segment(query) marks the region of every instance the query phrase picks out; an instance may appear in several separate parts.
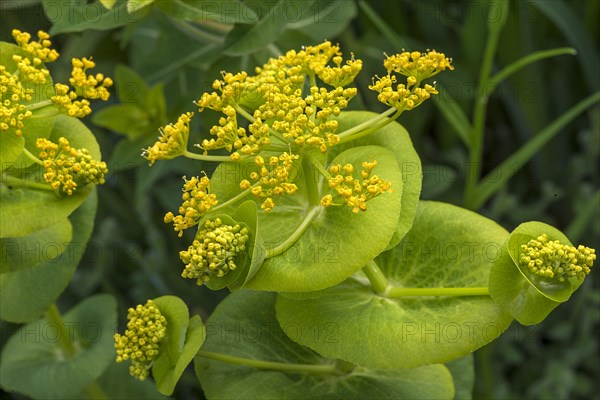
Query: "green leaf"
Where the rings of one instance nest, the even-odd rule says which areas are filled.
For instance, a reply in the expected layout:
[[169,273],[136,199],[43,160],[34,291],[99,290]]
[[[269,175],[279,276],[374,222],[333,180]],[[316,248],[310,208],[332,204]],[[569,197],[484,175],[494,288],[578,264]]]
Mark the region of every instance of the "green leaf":
[[[377,145],[387,149],[393,153],[402,174],[402,183],[401,210],[397,227],[388,245],[387,249],[395,247],[409,230],[413,222],[421,191],[422,179],[422,168],[420,159],[405,128],[396,122],[392,123],[365,137],[335,147],[329,152],[333,156],[348,148],[367,145]],[[351,128],[376,116],[378,114],[367,111],[351,111],[341,113],[338,119],[339,123],[338,132]]]
[[291,0],[278,0],[263,18],[253,25],[243,24],[236,24],[234,28],[228,35],[225,42],[224,54],[234,56],[238,56],[255,52],[262,49],[266,46],[275,41],[288,24],[292,22],[288,13],[293,12],[302,12],[302,9],[307,9],[315,2],[312,0],[305,0],[302,4],[302,8],[299,8],[298,4]]
[[52,35],[70,32],[80,32],[88,29],[99,30],[107,30],[112,29],[126,25],[136,23],[146,15],[150,8],[144,7],[133,12],[128,12],[127,5],[127,0],[117,0],[117,4],[110,9],[105,8],[99,1],[89,3],[85,0],[43,0],[42,4],[47,18],[54,23],[49,32]]
[[159,392],[167,396],[172,394],[177,383],[187,366],[195,356],[205,339],[205,331],[204,326],[199,316],[195,316],[190,319],[187,306],[180,298],[173,296],[163,296],[153,300],[167,321],[167,331],[159,352],[159,356],[153,363],[152,374],[156,382],[156,386]]
[[115,78],[117,85],[117,94],[121,103],[133,103],[142,106],[147,98],[150,88],[141,76],[134,70],[120,63],[115,69]]
[[105,8],[110,9],[114,6],[117,1],[118,0],[99,0],[100,2]]
[[[59,196],[53,190],[35,189],[28,187],[4,183],[0,183],[0,197],[2,204],[0,211],[0,237],[15,237],[28,235],[36,231],[56,223],[71,214],[85,200],[92,190],[93,185],[78,188],[72,196]],[[101,159],[99,147],[94,136],[82,122],[75,118],[60,115],[56,119],[50,139],[56,143],[60,137],[66,137],[74,148],[86,148],[95,160]],[[19,170],[7,172],[17,178],[40,183],[44,183],[43,178],[43,168],[37,164],[26,170]]]
[[[302,399],[452,399],[454,395],[452,378],[444,365],[433,365],[407,370],[373,370],[359,366],[353,367],[324,358],[307,348],[299,345],[288,338],[276,320],[274,306],[276,294],[241,290],[231,294],[219,304],[207,322],[207,339],[195,361],[195,371],[208,400],[225,399],[271,399],[284,397],[289,400]],[[273,369],[255,368],[218,361],[203,357],[201,352],[211,352],[248,359],[252,361],[272,361],[288,365],[337,366],[333,373],[287,373]],[[312,335],[312,332],[301,330],[298,334]],[[287,326],[291,331],[298,327]]]
[[55,322],[42,319],[24,326],[11,337],[4,347],[2,354],[0,384],[5,390],[18,392],[36,399],[62,399],[73,397],[79,393],[89,384],[97,379],[114,359],[113,339],[112,334],[116,327],[116,302],[111,295],[97,295],[83,301],[64,315],[64,324],[70,341],[74,342],[76,350],[73,358],[60,346],[61,334]]
[[14,163],[23,151],[24,146],[25,142],[23,137],[15,134],[11,132],[3,132],[0,136],[0,172],[6,168],[10,167],[14,167]]
[[332,38],[338,36],[348,25],[351,20],[356,16],[357,8],[354,2],[349,2],[345,0],[323,0],[314,2],[312,6],[308,7],[303,4],[301,10],[288,7],[290,12],[288,16],[291,17],[291,22],[287,24],[286,29],[297,30],[307,35],[317,42],[321,42],[326,38]]
[[154,0],[128,0],[127,3],[127,12],[130,13],[136,12],[142,8],[154,3]]
[[54,302],[69,283],[82,256],[92,232],[97,203],[97,197],[95,189],[83,204],[68,217],[72,227],[72,239],[69,244],[59,257],[53,260],[42,263],[29,268],[0,275],[0,319],[13,322],[29,322],[34,321]]
[[244,23],[249,24],[256,23],[259,18],[251,7],[238,0],[224,0],[217,2],[206,0],[173,0],[169,1],[160,1],[155,4],[165,13],[178,19],[193,21],[212,21],[224,24]]
[[96,125],[106,128],[114,132],[127,136],[129,140],[134,140],[139,137],[156,131],[156,127],[152,123],[151,116],[148,111],[136,104],[120,104],[107,107],[95,112],[92,118],[92,122]]
[[471,400],[473,397],[473,393],[475,381],[474,360],[473,354],[468,354],[470,355],[450,361],[446,365],[452,375],[455,389],[455,400]]
[[0,246],[2,253],[0,267],[0,274],[22,270],[42,263],[51,262],[63,253],[68,245],[72,238],[72,227],[67,217],[54,224],[35,232],[30,235],[14,238],[0,238]]
[[[494,303],[489,296],[437,297],[411,297],[389,298],[376,295],[368,280],[357,274],[336,287],[313,293],[283,294],[277,300],[277,316],[281,326],[296,326],[305,334],[294,337],[296,341],[328,357],[339,358],[361,365],[376,368],[409,368],[436,363],[444,363],[470,353],[497,338],[512,322],[511,316]],[[390,282],[396,287],[451,288],[487,287],[489,271],[509,233],[494,222],[473,212],[448,204],[433,202],[421,202],[412,228],[397,247],[380,255],[375,260]],[[306,332],[324,332],[317,339]]]
[[531,274],[526,267],[522,267],[519,262],[520,246],[544,233],[548,235],[549,240],[557,240],[564,244],[572,246],[572,244],[565,235],[552,226],[539,222],[527,222],[518,226],[510,235],[503,247],[503,253],[501,259],[493,265],[489,281],[490,293],[494,301],[513,315],[516,320],[524,325],[531,325],[539,323],[545,319],[549,313],[561,303],[567,301],[571,295],[581,284],[584,280],[571,279],[563,283]]
[[[362,267],[370,260],[385,249],[396,230],[399,217],[403,183],[401,173],[394,155],[383,147],[373,146],[361,146],[344,151],[332,161],[341,165],[353,164],[355,171],[360,171],[362,162],[377,160],[379,165],[372,172],[392,183],[393,192],[383,194],[369,201],[367,210],[363,212],[353,213],[351,208],[346,206],[333,206],[321,209],[302,235],[291,247],[281,254],[267,259],[252,280],[245,287],[261,290],[288,291],[306,291],[323,289],[337,284]],[[303,186],[294,196],[287,196],[269,213],[259,212],[259,233],[262,237],[267,251],[281,245],[301,223],[300,217],[305,217],[314,209],[301,197],[306,196],[306,190]],[[304,171],[303,175],[311,179],[319,179],[314,171]],[[320,195],[324,195],[330,191],[327,183],[323,181]]]

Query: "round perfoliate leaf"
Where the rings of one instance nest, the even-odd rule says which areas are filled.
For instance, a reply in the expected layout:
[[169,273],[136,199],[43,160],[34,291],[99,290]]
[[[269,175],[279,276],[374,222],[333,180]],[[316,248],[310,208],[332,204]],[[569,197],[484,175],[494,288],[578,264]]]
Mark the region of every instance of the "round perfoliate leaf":
[[[116,303],[113,297],[108,295],[97,295],[83,301],[64,315],[64,331],[59,328],[56,321],[43,319],[24,326],[11,337],[3,349],[0,364],[0,384],[6,391],[15,391],[37,399],[58,399],[73,398],[87,386],[98,378],[113,360],[114,355],[112,334],[116,327]],[[73,345],[73,355],[61,345],[64,339],[61,335],[68,335],[68,339]]]
[[[282,326],[297,326],[305,334],[292,337],[295,341],[311,348],[324,356],[343,359],[359,365],[375,368],[412,368],[423,365],[447,362],[470,353],[497,338],[511,323],[512,317],[493,302],[488,295],[446,297],[440,296],[400,297],[394,298],[377,295],[366,277],[361,274],[357,274],[336,287],[313,293],[283,293],[277,300],[277,318]],[[473,212],[447,204],[435,202],[420,202],[412,228],[398,246],[380,255],[374,260],[393,286],[408,288],[486,288],[491,265],[498,256],[501,245],[509,234],[494,222]],[[308,332],[322,332],[318,341]],[[329,334],[324,336],[323,327],[329,327]]]
[[175,386],[186,368],[198,351],[205,339],[205,331],[204,326],[199,316],[190,317],[187,305],[179,298],[175,296],[163,296],[153,300],[166,320],[166,334],[162,340],[158,358],[154,362],[152,368],[152,374],[159,392],[168,396],[172,394]]
[[[495,302],[512,314],[517,321],[524,325],[531,325],[539,323],[545,319],[549,313],[561,303],[567,301],[571,295],[581,284],[583,280],[576,277],[565,279],[561,282],[558,277],[541,276],[533,272],[521,258],[525,256],[523,246],[527,246],[530,242],[545,234],[548,241],[557,241],[566,246],[573,246],[565,235],[552,226],[539,222],[528,222],[520,225],[510,234],[502,248],[502,255],[492,267],[489,283],[490,294]],[[557,260],[552,262],[552,266],[562,268],[561,263]]]
[[[267,254],[264,263],[254,278],[245,286],[252,289],[280,291],[304,291],[317,290],[332,286],[344,280],[385,249],[396,229],[400,212],[403,183],[402,176],[394,155],[386,149],[376,146],[363,146],[346,150],[331,161],[341,165],[352,164],[357,178],[362,168],[361,164],[365,162],[378,161],[372,174],[390,182],[393,192],[386,192],[368,201],[366,211],[353,212],[352,208],[345,205],[323,207],[319,205],[310,206],[307,201],[295,204],[295,208],[283,206],[278,210],[278,205],[269,214],[259,213],[259,233],[263,236]],[[302,179],[317,179],[320,190],[319,197],[334,193],[325,179],[321,179],[315,170],[305,168],[302,172]],[[288,240],[300,225],[311,221],[297,241],[292,242],[285,252],[269,258],[269,251],[279,247]],[[307,195],[307,189],[303,188],[302,194]]]
[[[433,365],[407,370],[374,370],[323,357],[311,350],[294,342],[287,337],[283,330],[295,330],[298,334],[311,332],[299,332],[297,326],[280,326],[277,322],[274,309],[276,295],[272,293],[241,290],[231,294],[218,306],[207,322],[207,339],[194,361],[196,374],[208,399],[264,399],[285,398],[290,400],[303,399],[454,399],[454,388],[451,375],[444,365]],[[279,363],[286,366],[304,366],[324,368],[320,373],[294,372],[283,372],[271,364],[271,368],[261,368],[225,362],[207,358],[203,353],[208,356],[216,353],[248,360],[251,365],[253,361],[263,361]]]

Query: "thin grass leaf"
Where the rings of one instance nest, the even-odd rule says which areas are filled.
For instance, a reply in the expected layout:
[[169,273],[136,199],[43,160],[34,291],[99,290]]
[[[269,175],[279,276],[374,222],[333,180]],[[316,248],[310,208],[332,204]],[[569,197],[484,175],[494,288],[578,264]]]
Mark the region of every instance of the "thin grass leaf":
[[439,97],[436,97],[434,103],[440,112],[466,146],[468,147],[470,143],[469,137],[472,127],[466,115],[457,102],[445,89],[438,84]]
[[596,103],[600,101],[600,91],[586,98],[567,111],[540,132],[493,170],[476,186],[472,204],[473,209],[478,209],[511,178],[518,169],[513,167],[517,165],[521,166],[528,162],[538,151],[570,122],[587,109]]

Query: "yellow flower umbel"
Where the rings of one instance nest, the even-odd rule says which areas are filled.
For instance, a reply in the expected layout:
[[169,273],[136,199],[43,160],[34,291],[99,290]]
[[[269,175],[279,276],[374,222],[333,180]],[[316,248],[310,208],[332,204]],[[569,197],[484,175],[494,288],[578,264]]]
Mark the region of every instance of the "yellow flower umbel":
[[149,165],[153,165],[156,160],[165,159],[171,159],[184,154],[187,150],[187,146],[189,135],[189,126],[193,113],[189,112],[180,116],[175,124],[169,124],[160,130],[161,135],[158,140],[153,146],[143,150],[142,155],[144,157],[149,161]]
[[549,241],[547,235],[543,234],[521,246],[520,261],[521,266],[525,267],[532,273],[538,276],[557,280],[563,283],[566,279],[573,278],[581,280],[590,273],[590,270],[596,257],[595,250],[581,245],[577,247],[562,244],[557,240]]
[[224,224],[218,217],[213,221],[208,220],[198,232],[194,241],[187,251],[180,251],[180,258],[186,266],[181,275],[183,278],[196,279],[198,285],[202,285],[213,277],[223,277],[229,272],[237,269],[236,258],[247,249],[245,245],[249,238],[249,229],[238,224],[232,225]]
[[240,184],[240,189],[249,189],[252,194],[262,201],[261,208],[266,211],[271,211],[275,205],[274,196],[289,195],[294,194],[298,189],[296,184],[289,182],[294,162],[300,156],[286,153],[285,151],[280,157],[274,156],[270,157],[267,164],[262,156],[256,156],[255,163],[259,168],[258,172],[251,172],[250,179],[259,184],[251,185],[250,180],[242,180]]
[[[419,106],[431,96],[438,93],[434,86],[427,84],[420,86],[423,80],[434,76],[447,69],[452,70],[451,59],[446,58],[444,54],[431,50],[426,53],[414,52],[405,52],[392,56],[388,56],[384,62],[384,66],[388,72],[386,76],[374,78],[370,89],[379,93],[378,100],[383,103],[400,111],[411,110]],[[396,73],[406,76],[406,83],[397,83],[398,79],[394,74]]]
[[[81,118],[89,115],[92,111],[88,99],[100,99],[105,101],[109,99],[110,94],[107,89],[113,84],[112,80],[99,73],[95,75],[86,75],[86,71],[95,67],[96,64],[90,59],[84,58],[80,59],[72,58],[72,67],[73,67],[69,81],[74,90],[70,90],[69,86],[58,83],[55,86],[56,95],[51,97],[51,101],[62,109],[70,116]],[[80,100],[76,99],[83,98]]]
[[70,146],[69,141],[65,138],[61,136],[57,144],[47,139],[41,138],[37,139],[36,146],[42,151],[38,154],[42,162],[45,172],[43,176],[45,181],[55,190],[71,195],[79,186],[89,184],[104,184],[104,175],[108,172],[106,163],[94,160],[87,149],[77,149]]
[[196,225],[202,216],[206,214],[210,209],[218,203],[216,195],[210,193],[210,182],[209,178],[205,176],[201,177],[193,177],[188,181],[184,175],[184,182],[182,198],[183,202],[179,209],[179,215],[175,216],[172,212],[168,212],[163,219],[165,223],[173,222],[174,228],[180,238],[183,234],[183,230]]
[[34,90],[26,88],[21,81],[21,77],[17,75],[12,74],[7,71],[5,66],[0,65],[0,93],[2,106],[0,109],[0,133],[13,129],[17,136],[22,136],[23,121],[31,116],[32,112],[26,108],[26,103],[31,101]]
[[130,358],[132,363],[129,369],[131,375],[136,378],[143,381],[148,376],[148,372],[157,356],[158,356],[160,343],[166,333],[167,321],[158,308],[152,300],[148,300],[145,305],[139,305],[135,308],[129,308],[127,328],[123,335],[117,333],[114,337],[116,353],[116,362],[120,363]]
[[[342,167],[338,164],[333,164],[329,166],[329,171],[333,176],[328,180],[329,187],[335,190],[337,194],[347,206],[351,207],[354,213],[367,210],[367,206],[366,202],[376,197],[385,192],[392,192],[391,183],[380,178],[376,175],[371,176],[372,171],[377,165],[377,161],[371,162],[363,162],[360,174],[360,178],[354,178],[353,174],[354,170],[353,165],[347,164]],[[334,197],[330,194],[323,196],[320,204],[325,207],[333,205],[342,205],[338,203],[334,203]],[[340,175],[343,171],[344,175]]]

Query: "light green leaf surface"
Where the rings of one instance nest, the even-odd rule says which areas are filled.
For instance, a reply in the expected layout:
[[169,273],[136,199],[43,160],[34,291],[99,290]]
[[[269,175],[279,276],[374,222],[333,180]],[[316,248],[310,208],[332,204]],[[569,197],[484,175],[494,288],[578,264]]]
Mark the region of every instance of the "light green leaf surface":
[[165,395],[171,395],[184,370],[194,357],[204,341],[205,335],[204,326],[199,316],[195,316],[190,319],[187,305],[179,298],[175,296],[163,296],[153,300],[167,321],[167,331],[162,343],[159,357],[155,361],[152,368],[152,374],[156,382],[156,386],[159,392]]
[[[444,363],[465,355],[492,341],[506,329],[512,320],[511,316],[495,304],[489,296],[387,298],[376,295],[365,277],[357,274],[336,287],[318,292],[280,295],[277,302],[277,317],[282,326],[297,326],[304,332],[317,332],[324,327],[330,327],[330,334],[317,340],[312,336],[306,334],[293,338],[299,343],[309,347],[327,357],[339,358],[361,365],[377,368],[409,368],[436,363]],[[393,286],[412,288],[463,287],[487,287],[490,267],[499,255],[500,247],[509,234],[494,222],[473,212],[448,204],[433,202],[421,202],[412,228],[396,248],[381,254],[375,260]]]
[[[275,370],[254,368],[217,361],[199,356],[195,357],[195,371],[208,400],[227,399],[372,399],[376,400],[393,399],[453,399],[454,391],[451,375],[443,365],[434,365],[408,370],[385,371],[358,367],[346,372],[339,370],[334,373],[286,373]],[[276,321],[274,308],[275,294],[242,290],[229,295],[217,308],[207,322],[207,339],[201,351],[214,352],[250,359],[290,364],[335,365],[335,360],[324,358],[307,348],[299,345],[289,339]],[[311,331],[299,331],[292,325],[283,329],[294,330],[299,334],[313,335]]]
[[[396,121],[367,136],[333,148],[331,154],[336,155],[347,148],[368,145],[374,145],[383,147],[392,152],[402,173],[402,186],[401,209],[397,227],[387,248],[388,249],[396,246],[412,226],[421,190],[423,174],[420,159],[405,128]],[[341,113],[338,119],[339,123],[338,132],[351,128],[374,117],[379,114],[367,111],[350,111]]]
[[[346,150],[332,161],[341,165],[349,163],[354,165],[355,171],[360,171],[362,162],[377,160],[379,165],[372,172],[392,183],[393,192],[383,194],[369,201],[367,211],[355,213],[347,206],[333,206],[322,209],[299,239],[288,250],[277,256],[267,259],[254,278],[245,286],[252,289],[282,291],[304,291],[317,290],[332,286],[340,282],[359,269],[370,260],[385,249],[397,227],[403,186],[401,173],[394,156],[390,151],[378,146],[363,146]],[[288,208],[284,206],[277,212],[277,207],[269,214],[259,213],[259,233],[263,238],[266,248],[270,249],[282,243],[290,229],[295,229],[311,209],[305,205],[306,208]],[[326,182],[319,182],[322,189],[321,196],[330,191]],[[316,179],[316,171],[309,171],[309,179]]]
[[35,321],[58,297],[68,285],[83,254],[92,231],[97,204],[97,198],[95,189],[84,203],[69,217],[72,228],[72,239],[67,247],[59,257],[53,260],[25,269],[0,275],[0,319],[15,322],[28,322]]
[[72,226],[67,217],[52,225],[26,236],[11,238],[0,238],[1,259],[0,262],[0,274],[22,270],[39,264],[53,261],[65,251],[72,238]]
[[[52,190],[37,189],[4,183],[0,183],[0,197],[2,204],[0,211],[0,237],[13,237],[24,236],[51,225],[68,216],[85,200],[92,190],[92,184],[85,187],[78,187],[72,196],[59,196]],[[74,148],[87,148],[94,159],[99,160],[100,156],[99,147],[94,136],[82,122],[75,118],[60,115],[56,119],[50,139],[56,143],[60,137],[66,137]],[[43,179],[43,170],[41,166],[36,165],[24,171],[20,170],[10,172],[17,178],[41,183],[45,183]]]
[[548,235],[549,240],[557,240],[564,244],[572,246],[572,244],[565,235],[552,226],[539,222],[527,222],[520,225],[512,232],[504,245],[501,259],[493,265],[489,281],[490,294],[495,302],[512,314],[517,321],[524,325],[531,325],[539,323],[545,319],[549,313],[561,303],[567,301],[573,292],[584,282],[576,279],[567,280],[563,283],[531,274],[526,267],[522,267],[519,263],[520,253],[520,246],[544,233]]
[[94,296],[83,301],[64,315],[64,324],[71,341],[75,341],[76,354],[71,358],[60,346],[60,333],[55,323],[43,319],[24,326],[9,339],[2,352],[0,368],[0,384],[5,390],[18,392],[36,399],[62,399],[73,397],[101,375],[115,357],[113,336],[116,326],[116,302],[112,296],[103,294]]

